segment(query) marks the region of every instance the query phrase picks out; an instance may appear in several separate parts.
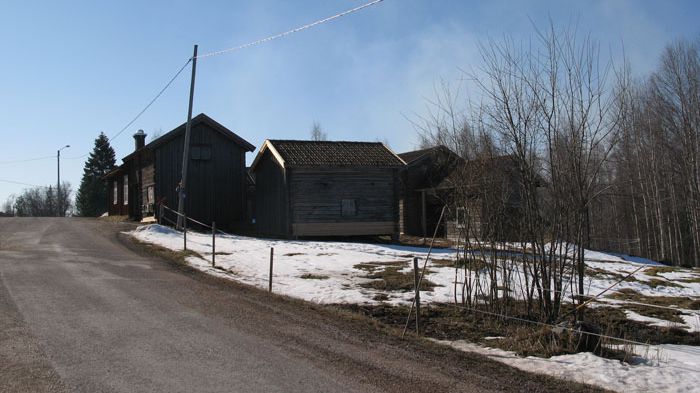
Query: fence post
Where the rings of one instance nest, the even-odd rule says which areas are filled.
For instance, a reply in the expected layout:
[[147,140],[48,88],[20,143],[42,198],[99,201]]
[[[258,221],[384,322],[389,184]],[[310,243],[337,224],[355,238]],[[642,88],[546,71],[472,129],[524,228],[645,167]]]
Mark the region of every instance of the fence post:
[[216,225],[215,221],[213,222],[212,223],[212,267],[215,267],[215,259],[216,251],[215,247],[216,231]]
[[158,224],[161,225],[162,225],[163,213],[163,207],[162,203],[158,203]]
[[270,252],[270,257],[269,276],[269,292],[272,292],[273,270],[273,263],[274,251],[274,247],[271,247]]
[[183,232],[184,248],[184,251],[187,251],[187,219],[186,215],[182,217],[184,218]]
[[419,286],[420,282],[418,263],[418,257],[413,257],[414,277],[415,294],[416,316],[416,333],[420,335],[420,288]]

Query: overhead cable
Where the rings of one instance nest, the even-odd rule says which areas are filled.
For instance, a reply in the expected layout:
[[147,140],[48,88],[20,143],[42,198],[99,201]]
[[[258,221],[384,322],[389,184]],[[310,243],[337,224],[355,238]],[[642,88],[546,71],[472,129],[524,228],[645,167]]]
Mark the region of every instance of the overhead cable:
[[[162,95],[172,84],[184,70],[187,66],[192,60],[190,57],[183,65],[166,84],[151,100],[139,113],[124,126],[121,130],[101,144],[97,146],[97,148],[102,147],[116,138],[125,131],[145,113]],[[68,157],[65,159],[80,159],[86,157],[90,153],[87,153],[80,156],[72,157]]]
[[375,0],[365,4],[325,18],[307,24],[281,33],[270,36],[245,44],[230,48],[207,53],[197,56],[197,59],[221,55],[264,43],[290,35],[342,17],[359,11],[382,2],[384,0]]

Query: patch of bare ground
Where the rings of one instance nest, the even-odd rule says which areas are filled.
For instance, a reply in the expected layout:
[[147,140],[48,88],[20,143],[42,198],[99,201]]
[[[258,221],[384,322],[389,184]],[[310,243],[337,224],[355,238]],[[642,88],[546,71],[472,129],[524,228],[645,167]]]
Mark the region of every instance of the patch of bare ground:
[[619,300],[626,300],[655,305],[659,306],[676,307],[693,310],[700,310],[700,300],[687,297],[647,296],[649,295],[644,295],[632,289],[625,288],[617,291],[614,294],[610,295],[611,298]]
[[101,221],[110,222],[125,222],[129,221],[129,217],[127,216],[105,216],[103,217],[98,217],[97,219]]
[[[409,246],[425,247],[429,247],[433,238],[427,238],[402,234],[399,239],[399,244]],[[433,248],[450,248],[453,244],[452,240],[446,239],[436,238],[433,242]],[[379,238],[382,240],[390,242],[392,240],[389,238],[385,239]]]
[[586,267],[586,276],[591,277],[604,278],[602,277],[613,279],[617,281],[630,282],[638,282],[634,275],[630,275],[614,272],[609,271],[604,269],[592,267]]
[[679,269],[669,266],[654,266],[647,268],[644,270],[644,274],[655,277],[659,275],[659,273],[663,274],[664,273],[668,273],[677,271]]
[[151,243],[143,242],[135,238],[130,238],[133,243],[137,244],[149,255],[166,258],[183,266],[187,266],[186,258],[192,256],[204,259],[202,255],[192,250],[180,250],[176,251],[160,246]]
[[647,296],[631,289],[627,288],[616,291],[610,298],[618,300],[649,304],[650,306],[632,303],[626,303],[624,307],[629,310],[645,316],[652,317],[679,323],[685,323],[681,316],[683,314],[682,310],[676,310],[672,308],[677,308],[691,310],[700,310],[700,300],[687,297]]
[[676,281],[683,283],[700,283],[700,276],[692,276],[694,277],[690,277],[678,279]]
[[480,271],[488,267],[490,265],[481,258],[460,258],[459,260],[449,259],[432,259],[431,257],[430,263],[436,266],[441,267],[464,268],[474,271]]
[[321,275],[310,273],[306,273],[299,276],[299,277],[303,279],[325,280],[329,278],[329,276],[325,275]]
[[652,288],[656,288],[660,286],[671,287],[683,288],[683,286],[676,283],[672,281],[665,279],[661,279],[653,278],[650,280],[645,282],[645,285],[646,284]]
[[[523,356],[533,356],[548,357],[558,355],[575,353],[582,350],[579,337],[566,330],[556,331],[550,327],[511,319],[496,317],[458,307],[452,304],[428,304],[421,308],[422,332],[425,336],[440,340],[465,340],[511,351]],[[585,310],[584,321],[598,327],[601,334],[608,336],[652,344],[668,343],[690,345],[700,345],[700,335],[676,328],[657,327],[641,322],[628,320],[624,312],[620,308],[606,307],[598,307]],[[402,329],[405,324],[409,309],[407,306],[381,305],[336,305],[369,317],[387,325]],[[594,352],[604,357],[622,360],[629,359],[629,355],[623,351],[613,350],[608,344],[618,345],[623,343],[617,340],[602,339],[602,345],[597,345]],[[527,315],[525,303],[511,300],[507,307],[501,306],[497,313],[525,320],[535,321],[536,319]],[[562,308],[562,316],[573,308],[568,305]],[[410,329],[415,328],[412,320],[409,324]]]
[[[372,289],[388,291],[399,291],[404,292],[414,290],[414,275],[412,271],[406,272],[400,271],[406,267],[407,263],[402,261],[395,262],[376,262],[359,264],[354,266],[357,269],[364,270],[369,273],[362,278],[368,278],[373,280],[359,285],[362,287]],[[424,277],[421,283],[421,290],[428,291],[432,291],[437,285]],[[432,271],[426,270],[424,274],[430,274]]]

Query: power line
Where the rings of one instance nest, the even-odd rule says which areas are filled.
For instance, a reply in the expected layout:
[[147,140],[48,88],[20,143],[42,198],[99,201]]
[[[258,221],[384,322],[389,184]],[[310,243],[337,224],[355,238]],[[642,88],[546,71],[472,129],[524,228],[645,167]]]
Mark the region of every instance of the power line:
[[[118,132],[103,143],[97,146],[98,148],[105,145],[116,138],[125,131],[143,115],[162,95],[172,84],[184,70],[189,64],[192,60],[190,57],[165,85],[141,111],[132,119]],[[89,155],[89,152],[80,156],[72,157],[66,157],[66,159],[80,159],[85,157]]]
[[0,165],[8,164],[21,163],[27,162],[36,161],[54,158],[57,156],[53,155],[50,155],[52,156],[46,156],[31,158],[26,159],[22,159],[6,161],[0,161]]
[[47,187],[33,184],[20,182],[16,181],[1,179],[0,178],[0,182],[8,183],[13,184],[26,186],[31,187]]
[[353,13],[377,4],[384,0],[375,0],[365,4],[345,11],[323,19],[318,20],[296,28],[274,35],[263,38],[249,43],[234,47],[212,52],[197,56],[198,59],[220,55],[232,52],[281,38],[316,26]]
[[[228,53],[267,42],[287,36],[345,16],[377,4],[384,0],[374,0],[370,2],[354,8],[339,13],[278,34],[270,36],[242,45],[235,47],[204,54],[196,57],[197,59],[202,58],[215,56]],[[105,141],[102,145],[97,145],[100,147],[114,140],[125,131],[143,115],[160,97],[172,84],[179,76],[194,58],[189,58],[185,63],[147,105],[117,133]],[[77,159],[81,159],[89,155],[89,152],[80,156],[64,158],[70,160]],[[49,157],[43,157],[39,159],[45,159]]]

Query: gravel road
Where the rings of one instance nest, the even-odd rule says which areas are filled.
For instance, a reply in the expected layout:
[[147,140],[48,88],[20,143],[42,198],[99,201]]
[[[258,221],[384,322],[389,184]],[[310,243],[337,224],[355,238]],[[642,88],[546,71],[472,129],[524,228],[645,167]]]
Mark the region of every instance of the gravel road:
[[51,392],[369,392],[548,391],[592,391],[591,387],[522,372],[477,355],[463,354],[413,337],[402,341],[392,331],[357,315],[274,295],[241,284],[207,276],[147,253],[118,233],[132,226],[90,219],[28,218],[0,218],[0,392],[46,391]]

